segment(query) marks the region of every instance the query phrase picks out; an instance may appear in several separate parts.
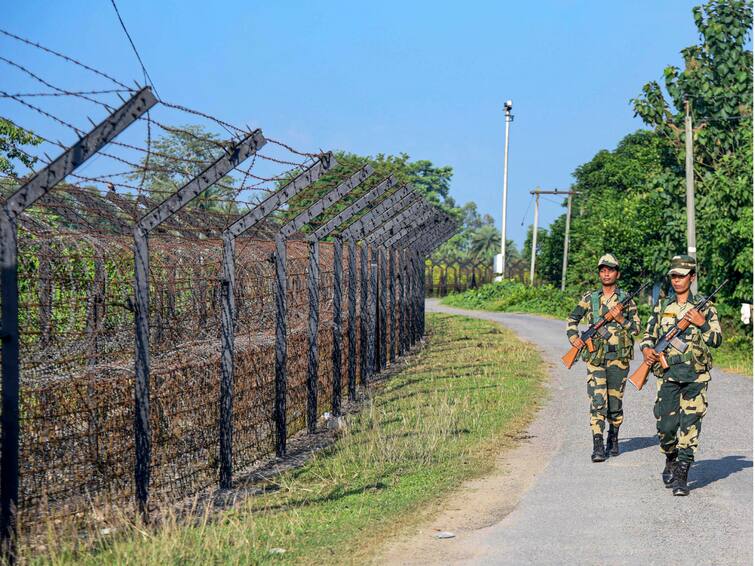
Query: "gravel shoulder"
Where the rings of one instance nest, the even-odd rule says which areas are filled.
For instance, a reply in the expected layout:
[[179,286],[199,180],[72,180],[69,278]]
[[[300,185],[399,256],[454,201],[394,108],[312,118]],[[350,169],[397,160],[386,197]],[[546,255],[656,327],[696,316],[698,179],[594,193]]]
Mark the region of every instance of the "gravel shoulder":
[[[584,364],[567,371],[559,361],[565,350],[564,322],[531,315],[470,311],[446,307],[433,300],[427,302],[430,311],[458,314],[495,321],[515,331],[520,338],[536,344],[550,368],[549,397],[518,446],[499,454],[495,474],[470,482],[446,499],[433,518],[399,540],[390,541],[377,562],[393,564],[753,564],[752,380],[713,369],[709,394],[709,411],[703,422],[700,450],[690,474],[691,496],[684,498],[672,496],[659,479],[664,460],[658,449],[652,408],[655,391],[651,384],[639,393],[629,384],[625,396],[625,420],[620,439],[621,455],[601,464],[590,463],[591,444]],[[448,539],[434,538],[439,531],[451,531],[456,537]]]

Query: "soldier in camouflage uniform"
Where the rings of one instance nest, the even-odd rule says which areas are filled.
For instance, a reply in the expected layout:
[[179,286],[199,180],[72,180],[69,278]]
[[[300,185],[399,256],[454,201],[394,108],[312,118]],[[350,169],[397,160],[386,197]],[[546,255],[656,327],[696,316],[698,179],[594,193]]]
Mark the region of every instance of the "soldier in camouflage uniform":
[[[671,488],[674,495],[688,495],[687,476],[697,448],[702,420],[707,411],[707,390],[712,364],[711,347],[716,348],[722,343],[722,334],[715,307],[711,303],[699,313],[693,306],[704,297],[697,295],[691,296],[690,287],[696,276],[696,260],[687,254],[673,257],[669,273],[674,295],[659,301],[655,306],[648,322],[646,331],[640,345],[645,362],[650,365],[657,378],[657,396],[654,408],[661,451],[666,455],[666,464],[661,476],[665,486]],[[659,357],[653,349],[658,339],[683,318],[692,323],[680,338],[690,346],[684,354],[671,345],[665,353],[669,367],[665,370],[658,361]]]
[[[592,340],[596,348],[591,354],[586,347],[582,351],[582,359],[587,363],[588,377],[587,390],[590,403],[590,426],[593,436],[593,451],[591,458],[593,462],[605,461],[607,452],[612,456],[619,455],[618,432],[623,420],[622,401],[628,374],[629,362],[633,357],[634,337],[641,330],[636,304],[631,300],[622,314],[621,303],[627,295],[616,286],[620,276],[618,260],[611,254],[606,254],[598,261],[598,273],[602,288],[584,295],[567,319],[567,336],[571,344],[579,348],[583,346],[577,324],[586,317],[591,325],[610,311],[615,318],[604,327],[609,333],[607,340],[597,336]],[[606,419],[610,424],[605,448],[603,439]]]

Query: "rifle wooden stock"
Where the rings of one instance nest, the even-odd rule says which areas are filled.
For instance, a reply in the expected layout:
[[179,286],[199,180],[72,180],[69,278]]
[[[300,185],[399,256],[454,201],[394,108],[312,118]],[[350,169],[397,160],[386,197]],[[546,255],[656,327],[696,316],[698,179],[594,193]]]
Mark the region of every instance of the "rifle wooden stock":
[[634,373],[629,377],[629,381],[638,389],[636,390],[641,390],[648,378],[649,373],[652,367],[643,361]]
[[675,336],[681,335],[690,325],[691,324],[688,320],[684,319],[683,319],[679,321],[678,325],[679,331],[675,333]]
[[579,355],[581,349],[574,346],[572,346],[568,352],[562,357],[562,361],[567,369],[571,369],[576,360]]

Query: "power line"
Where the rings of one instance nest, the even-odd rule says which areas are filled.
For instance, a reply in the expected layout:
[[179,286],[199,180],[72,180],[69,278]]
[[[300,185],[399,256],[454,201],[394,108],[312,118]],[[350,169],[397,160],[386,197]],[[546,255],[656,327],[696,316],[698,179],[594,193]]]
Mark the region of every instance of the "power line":
[[524,224],[525,219],[530,208],[532,203],[533,198],[534,200],[534,195],[532,195],[530,200],[528,204],[528,206],[522,218],[521,224],[519,225],[523,226]]
[[141,66],[144,76],[145,82],[147,82],[151,85],[155,95],[159,98],[156,88],[132,39],[118,10],[115,0],[111,0],[111,3],[114,9],[123,30],[126,35],[131,46]]

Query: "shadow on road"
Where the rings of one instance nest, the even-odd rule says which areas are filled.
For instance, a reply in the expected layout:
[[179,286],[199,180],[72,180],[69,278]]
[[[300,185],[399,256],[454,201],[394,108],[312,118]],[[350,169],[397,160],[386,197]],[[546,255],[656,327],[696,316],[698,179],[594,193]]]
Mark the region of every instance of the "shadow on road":
[[621,453],[626,453],[647,448],[649,447],[658,446],[658,439],[656,435],[651,435],[653,436],[628,438],[624,440],[620,439],[619,442]]
[[690,470],[690,480],[689,484],[691,489],[698,489],[748,468],[752,468],[753,462],[745,457],[740,455],[731,455],[715,460],[703,460],[695,463]]

